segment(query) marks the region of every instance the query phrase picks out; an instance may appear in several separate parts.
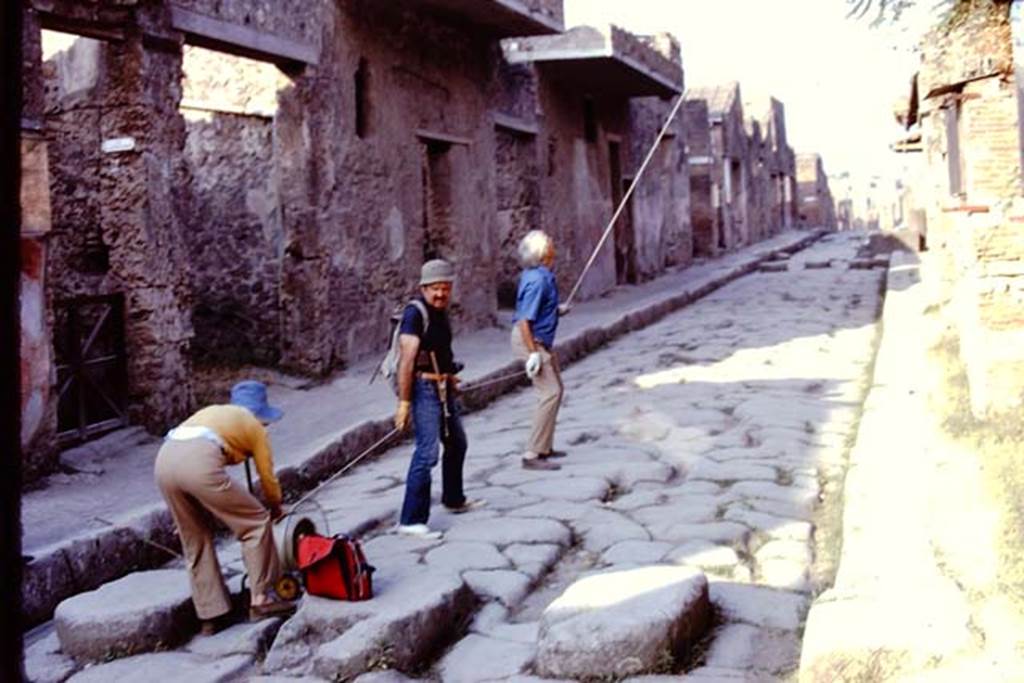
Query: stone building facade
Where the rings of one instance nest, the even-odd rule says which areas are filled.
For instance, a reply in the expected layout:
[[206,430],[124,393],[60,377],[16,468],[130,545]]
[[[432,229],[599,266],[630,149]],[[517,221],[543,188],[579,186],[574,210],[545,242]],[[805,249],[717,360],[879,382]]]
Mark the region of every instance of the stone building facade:
[[796,155],[797,207],[797,225],[802,228],[822,228],[832,230],[837,229],[835,203],[821,156],[815,153],[801,153]]
[[750,194],[749,179],[751,167],[740,86],[736,81],[722,85],[692,88],[685,94],[688,100],[705,102],[708,110],[714,164],[719,167],[715,174],[721,177],[722,182],[719,193],[720,207],[719,232],[719,249],[730,249],[750,243]]
[[564,29],[561,0],[280,0],[124,0],[115,4],[51,0],[22,0],[25,11],[25,112],[23,162],[26,172],[24,254],[23,407],[30,474],[54,469],[56,446],[132,422],[160,432],[194,408],[194,367],[251,362],[320,377],[380,352],[392,310],[409,296],[423,260],[442,256],[455,262],[459,281],[453,317],[459,331],[491,326],[513,302],[519,268],[513,247],[526,231],[539,226],[554,236],[560,249],[559,281],[566,296],[621,205],[608,245],[599,252],[577,295],[586,299],[778,231],[770,179],[777,168],[778,123],[762,123],[759,218],[748,208],[750,167],[738,84],[680,102],[684,84],[679,44],[669,35],[637,36],[614,27]]
[[684,120],[690,181],[691,224],[693,233],[693,250],[695,256],[708,257],[716,255],[724,246],[724,235],[721,230],[722,213],[721,200],[721,190],[723,183],[721,162],[712,150],[711,125],[706,100],[694,99],[688,94],[684,104]]
[[908,139],[920,146],[924,169],[911,180],[912,212],[925,214],[928,248],[936,251],[944,265],[944,276],[954,301],[961,342],[961,355],[967,368],[973,411],[983,417],[1018,412],[1024,403],[1024,227],[1024,184],[1021,177],[1024,152],[1024,72],[1024,53],[1024,4],[1018,0],[975,0],[937,27],[921,42],[922,61],[905,107],[896,116],[908,129]]
[[[598,32],[618,52],[611,60],[589,57],[580,64],[598,85],[604,69],[615,88],[565,87],[556,67],[508,64],[499,40],[561,32],[563,11],[558,0],[499,0],[471,5],[432,0],[267,3],[188,0],[94,4],[25,1],[25,164],[41,179],[25,198],[26,216],[49,218],[25,222],[26,272],[26,322],[26,443],[53,443],[56,431],[77,439],[128,421],[161,431],[193,408],[191,370],[195,361],[222,360],[272,364],[318,376],[378,351],[392,308],[407,296],[422,261],[440,255],[457,263],[460,290],[453,316],[461,329],[490,325],[518,270],[507,263],[510,248],[526,228],[545,227],[563,244],[562,280],[568,286],[608,222],[634,161],[633,145],[650,139],[666,104],[659,100],[683,89],[678,44],[664,38],[641,39],[617,29]],[[580,296],[595,296],[622,280],[644,279],[690,258],[688,186],[682,152],[669,143],[636,202],[643,213],[601,258]],[[52,469],[54,448],[32,447],[30,471]],[[90,351],[108,360],[101,366],[88,357],[88,337],[100,340]],[[43,34],[65,40],[44,53]],[[82,401],[102,410],[74,411]]]

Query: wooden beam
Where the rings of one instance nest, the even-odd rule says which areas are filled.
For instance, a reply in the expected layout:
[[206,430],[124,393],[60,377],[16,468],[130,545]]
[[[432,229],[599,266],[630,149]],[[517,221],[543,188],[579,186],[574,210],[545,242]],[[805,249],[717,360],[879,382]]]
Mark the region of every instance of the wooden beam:
[[415,129],[415,135],[422,140],[430,142],[439,142],[447,144],[451,144],[469,146],[473,141],[469,138],[452,135],[447,133],[432,131],[425,129]]
[[493,119],[495,127],[507,130],[519,135],[534,136],[539,135],[539,128],[536,123],[528,121],[499,112],[493,112]]
[[186,42],[202,47],[274,63],[298,63],[312,65],[318,64],[318,51],[314,45],[273,35],[225,21],[171,5],[172,26],[186,35]]

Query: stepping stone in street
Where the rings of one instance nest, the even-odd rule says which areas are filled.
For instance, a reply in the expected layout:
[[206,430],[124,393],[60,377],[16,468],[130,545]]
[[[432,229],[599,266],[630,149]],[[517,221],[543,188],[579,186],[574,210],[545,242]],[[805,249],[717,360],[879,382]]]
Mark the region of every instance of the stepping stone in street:
[[657,565],[648,567],[604,571],[584,577],[571,585],[545,609],[541,619],[535,666],[538,676],[579,679],[631,676],[665,664],[666,658],[678,659],[685,655],[688,647],[703,635],[708,627],[711,613],[706,579],[700,570],[684,567]]
[[304,598],[298,612],[282,627],[264,663],[264,670],[271,673],[291,675],[315,675],[329,680],[348,679],[364,672],[383,658],[395,668],[410,670],[432,653],[448,644],[456,632],[450,626],[466,618],[472,611],[475,601],[472,591],[457,574],[420,565],[413,572],[382,582],[379,590],[375,579],[375,595],[371,601],[355,602]]
[[79,660],[96,661],[142,652],[179,643],[197,630],[198,623],[192,603],[188,576],[184,570],[157,570],[133,573],[94,590],[76,595],[61,602],[55,610],[54,620],[62,652]]
[[253,656],[241,655],[213,659],[186,652],[161,652],[139,655],[89,667],[68,679],[68,683],[136,683],[140,681],[187,681],[191,683],[219,683],[240,679],[243,673],[252,667],[255,662]]

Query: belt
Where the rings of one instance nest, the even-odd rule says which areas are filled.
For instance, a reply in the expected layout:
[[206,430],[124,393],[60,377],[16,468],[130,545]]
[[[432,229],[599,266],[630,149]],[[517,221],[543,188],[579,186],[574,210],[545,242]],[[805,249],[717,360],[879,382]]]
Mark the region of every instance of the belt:
[[208,427],[195,425],[189,425],[187,426],[180,426],[169,431],[165,438],[170,441],[185,441],[200,438],[204,439],[213,443],[223,450],[226,448],[225,443],[218,433]]
[[417,372],[416,374],[417,378],[429,381],[436,382],[448,381],[454,378],[455,375],[444,373],[439,374],[431,372]]

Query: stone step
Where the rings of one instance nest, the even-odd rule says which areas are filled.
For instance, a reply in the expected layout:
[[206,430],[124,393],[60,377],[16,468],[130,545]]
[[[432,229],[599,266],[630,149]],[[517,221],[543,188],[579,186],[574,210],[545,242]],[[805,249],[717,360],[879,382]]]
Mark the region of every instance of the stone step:
[[640,568],[618,568],[592,574],[578,580],[546,608],[542,616],[538,635],[535,668],[538,675],[554,678],[593,679],[611,676],[622,677],[660,670],[680,658],[691,644],[703,636],[709,626],[711,613],[707,580],[701,571],[693,568],[667,565],[654,565]]

